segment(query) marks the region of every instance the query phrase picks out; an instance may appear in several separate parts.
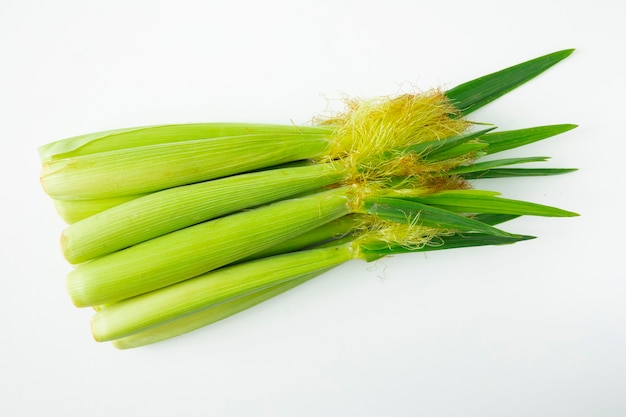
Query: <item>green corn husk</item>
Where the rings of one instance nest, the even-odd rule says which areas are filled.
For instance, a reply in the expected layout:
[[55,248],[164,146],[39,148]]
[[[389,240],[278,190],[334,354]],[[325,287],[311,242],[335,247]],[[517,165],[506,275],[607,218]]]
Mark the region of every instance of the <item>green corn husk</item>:
[[315,273],[264,289],[212,305],[196,313],[177,319],[168,322],[146,330],[140,331],[112,341],[113,346],[119,349],[128,349],[140,347],[156,343],[177,337],[197,330],[246,310],[285,292],[297,286],[326,272],[324,269],[318,273]]
[[113,341],[113,345],[119,349],[130,349],[155,343],[188,333],[216,322],[253,307],[267,300],[285,292],[327,271],[323,270],[290,280],[282,284],[276,285],[219,303],[210,306],[198,312],[179,319],[173,320],[145,331],[140,331]]
[[350,214],[330,222],[290,239],[277,244],[267,249],[257,252],[250,256],[243,258],[238,262],[244,262],[292,252],[303,249],[316,247],[325,244],[333,244],[343,239],[350,238],[356,229],[364,222],[360,215]]
[[140,194],[138,195],[134,195],[122,197],[103,199],[79,200],[53,200],[57,212],[63,221],[69,225],[73,224],[109,209],[143,196],[148,194]]
[[328,146],[328,138],[324,135],[293,134],[289,135],[268,135],[259,134],[231,137],[225,137],[168,143],[116,150],[55,160],[43,164],[41,179],[42,187],[54,199],[99,199],[125,196],[151,192],[254,170],[296,160],[313,158],[321,154]]
[[40,159],[45,163],[60,159],[140,147],[204,139],[254,135],[283,135],[304,134],[323,135],[331,130],[330,128],[315,126],[276,125],[266,124],[229,123],[192,123],[188,124],[179,124],[137,127],[112,130],[82,135],[53,142],[39,148]]

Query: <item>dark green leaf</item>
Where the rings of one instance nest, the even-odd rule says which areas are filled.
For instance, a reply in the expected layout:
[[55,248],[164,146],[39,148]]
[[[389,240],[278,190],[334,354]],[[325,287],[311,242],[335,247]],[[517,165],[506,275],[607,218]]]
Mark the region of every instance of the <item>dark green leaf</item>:
[[503,159],[481,162],[469,165],[457,167],[447,172],[446,174],[456,174],[456,175],[489,170],[498,167],[531,162],[544,162],[550,158],[548,157],[527,157],[523,158],[511,158]]
[[492,226],[506,222],[520,217],[519,215],[502,214],[483,213],[472,216],[476,220],[486,224],[492,225]]
[[511,235],[492,226],[479,221],[453,212],[445,209],[434,207],[418,202],[406,200],[401,198],[385,197],[381,198],[375,197],[366,198],[363,204],[363,211],[368,214],[374,214],[385,220],[403,223],[414,222],[417,218],[417,223],[424,226],[447,230],[470,232],[479,232],[492,235],[501,236],[511,236]]
[[481,137],[481,141],[489,144],[485,151],[486,153],[491,154],[519,147],[563,133],[573,129],[578,125],[570,124],[560,124],[556,125],[543,126],[500,132],[494,132],[486,134]]
[[468,132],[448,138],[417,144],[407,148],[407,151],[418,153],[424,153],[428,159],[434,158],[443,153],[447,152],[460,145],[476,139],[495,129],[497,127],[493,126],[491,127],[475,131]]
[[457,234],[438,238],[431,243],[418,248],[410,248],[391,245],[381,242],[374,244],[364,244],[360,246],[361,252],[364,258],[369,262],[391,255],[414,252],[422,252],[470,247],[511,244],[525,240],[534,239],[533,236],[518,235],[512,236],[495,236],[487,234],[474,233],[468,234]]
[[393,157],[399,154],[415,153],[423,155],[426,160],[440,153],[446,152],[455,147],[480,137],[496,128],[495,126],[494,126],[480,130],[467,132],[450,137],[416,144],[406,147],[385,152],[382,157],[386,159]]
[[442,161],[455,158],[471,155],[474,155],[471,157],[478,157],[475,155],[481,156],[482,154],[479,155],[474,153],[478,153],[482,152],[482,149],[486,148],[488,145],[484,143],[462,143],[444,152],[438,152],[435,156],[428,155],[426,160],[432,162]]
[[564,174],[576,171],[578,169],[564,168],[501,168],[497,169],[491,169],[464,174],[461,175],[467,179],[481,179],[504,178],[516,177],[537,176],[547,176]]
[[539,204],[516,200],[507,199],[499,197],[493,193],[476,190],[457,190],[453,191],[446,191],[419,198],[413,197],[407,197],[408,200],[434,206],[458,213],[491,213],[521,215],[530,215],[552,217],[565,217],[578,216],[575,213],[552,207]]
[[575,49],[568,49],[542,56],[462,84],[447,91],[446,94],[453,104],[465,115],[470,113],[498,98],[530,80],[570,55]]

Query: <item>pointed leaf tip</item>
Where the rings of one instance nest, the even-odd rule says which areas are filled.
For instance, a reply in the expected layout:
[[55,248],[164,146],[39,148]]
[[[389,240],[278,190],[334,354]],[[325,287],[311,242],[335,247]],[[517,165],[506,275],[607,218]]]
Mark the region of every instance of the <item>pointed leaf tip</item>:
[[532,79],[573,53],[575,49],[566,49],[542,56],[530,60],[481,77],[462,84],[447,91],[446,94],[452,103],[460,110],[462,114],[466,115],[474,111],[509,92]]

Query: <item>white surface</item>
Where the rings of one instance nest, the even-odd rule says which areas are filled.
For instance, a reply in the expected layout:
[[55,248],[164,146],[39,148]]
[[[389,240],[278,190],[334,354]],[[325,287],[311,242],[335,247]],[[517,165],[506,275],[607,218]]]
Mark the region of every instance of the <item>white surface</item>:
[[[626,321],[623,237],[624,225],[623,132],[625,5],[615,1],[436,2],[410,1],[135,1],[4,0],[0,4],[0,113],[2,117],[2,246],[0,378],[0,416],[189,416],[626,416]],[[509,128],[555,123],[580,123],[575,131],[515,153],[519,155],[552,155],[550,166],[580,167],[576,174],[545,179],[527,179],[487,184],[509,196],[558,206],[583,213],[574,219],[525,219],[511,223],[507,229],[541,238],[509,247],[481,248],[397,257],[375,265],[349,263],[293,291],[245,313],[187,336],[146,348],[123,352],[91,340],[88,325],[90,311],[74,309],[64,291],[64,277],[69,268],[57,250],[57,238],[63,226],[38,184],[37,146],[63,137],[117,127],[193,121],[249,121],[303,124],[345,95],[366,97],[395,93],[410,84],[422,88],[453,85],[545,53],[574,46],[578,51],[559,66],[473,116]]]

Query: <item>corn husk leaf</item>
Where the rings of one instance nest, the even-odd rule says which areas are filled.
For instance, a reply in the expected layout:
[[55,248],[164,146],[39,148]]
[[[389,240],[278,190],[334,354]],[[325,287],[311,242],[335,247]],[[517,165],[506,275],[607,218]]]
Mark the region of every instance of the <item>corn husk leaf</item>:
[[548,176],[565,174],[577,171],[577,169],[567,168],[498,168],[494,169],[489,169],[481,171],[477,171],[462,175],[467,179],[481,179],[504,178],[518,177],[541,176]]
[[292,134],[296,133],[309,134],[324,134],[333,130],[327,127],[320,127],[239,123],[190,123],[188,124],[175,124],[126,128],[98,132],[82,135],[60,140],[44,145],[39,148],[40,159],[45,162],[57,159],[150,145],[222,137],[231,137],[255,134]]
[[511,158],[487,161],[477,163],[458,167],[450,170],[445,174],[459,175],[483,171],[504,166],[527,163],[538,162],[545,162],[550,158],[541,156],[539,157]]
[[448,90],[445,94],[462,113],[466,115],[482,107],[516,88],[534,78],[573,53],[574,49],[567,49],[542,56],[475,79]]
[[443,230],[452,230],[470,232],[480,232],[496,236],[502,236],[509,237],[511,235],[492,226],[471,218],[455,213],[451,211],[407,199],[399,198],[374,197],[365,199],[363,206],[363,210],[368,213],[376,215],[385,220],[400,223],[418,223],[422,226],[431,227]]
[[458,213],[491,213],[521,215],[528,215],[552,217],[571,217],[579,215],[572,212],[549,206],[523,201],[503,198],[492,192],[487,192],[479,190],[453,190],[451,191],[445,191],[422,197],[406,197],[407,200],[418,202]]
[[564,133],[578,127],[574,124],[560,124],[556,125],[541,126],[515,130],[487,133],[481,137],[481,141],[489,145],[485,150],[486,153],[491,154],[519,147]]

